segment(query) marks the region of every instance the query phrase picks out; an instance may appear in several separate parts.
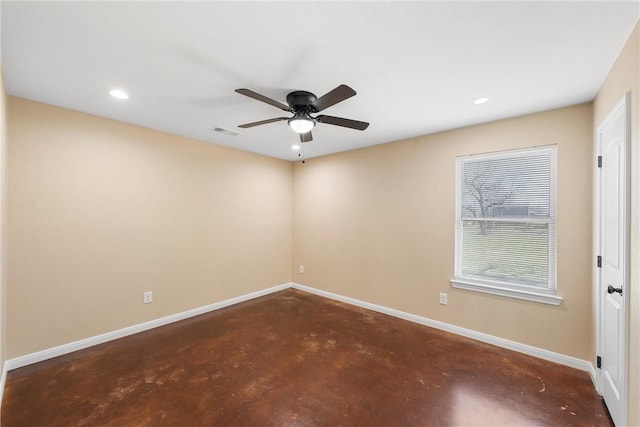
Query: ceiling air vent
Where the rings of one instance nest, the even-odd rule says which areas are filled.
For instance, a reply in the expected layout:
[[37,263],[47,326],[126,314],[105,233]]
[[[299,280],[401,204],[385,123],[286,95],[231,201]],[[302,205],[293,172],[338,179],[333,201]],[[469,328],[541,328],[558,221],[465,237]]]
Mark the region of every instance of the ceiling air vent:
[[217,126],[215,126],[210,129],[210,130],[216,132],[231,136],[237,136],[241,134],[239,133],[234,131],[223,127]]

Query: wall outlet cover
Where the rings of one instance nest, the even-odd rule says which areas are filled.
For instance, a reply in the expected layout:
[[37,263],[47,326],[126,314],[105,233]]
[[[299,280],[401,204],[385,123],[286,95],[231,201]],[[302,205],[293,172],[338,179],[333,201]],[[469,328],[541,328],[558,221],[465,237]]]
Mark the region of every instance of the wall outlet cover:
[[443,305],[447,305],[448,303],[448,295],[445,293],[440,293],[439,299],[439,303]]
[[143,303],[146,304],[151,303],[153,300],[152,292],[150,291],[148,291],[143,293]]

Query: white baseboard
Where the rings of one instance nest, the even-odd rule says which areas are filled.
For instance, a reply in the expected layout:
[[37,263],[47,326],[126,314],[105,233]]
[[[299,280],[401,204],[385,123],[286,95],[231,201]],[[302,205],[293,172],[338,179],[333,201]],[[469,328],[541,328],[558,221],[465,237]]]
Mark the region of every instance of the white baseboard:
[[473,339],[557,363],[588,372],[595,385],[596,374],[593,364],[587,361],[494,336],[423,317],[318,289],[295,283],[286,283],[280,285],[247,294],[165,317],[59,346],[7,360],[4,365],[0,385],[0,398],[3,391],[7,372],[8,371],[93,346],[182,320],[289,288],[293,288],[385,314]]
[[[146,322],[103,334],[47,349],[8,360],[5,363],[5,372],[76,351],[124,337],[158,327],[223,308],[232,305],[292,287],[292,283],[286,283],[280,285],[247,294],[183,312]],[[2,383],[2,390],[4,390],[4,374],[3,372]]]
[[528,345],[449,324],[386,307],[370,303],[363,301],[299,284],[293,283],[291,287],[304,291],[389,315],[473,339],[490,344],[536,357],[588,372],[595,385],[595,370],[592,363],[584,360]]
[[600,390],[598,390],[597,375],[594,365],[591,363],[588,364],[590,365],[588,371],[593,384],[598,394],[600,394]]

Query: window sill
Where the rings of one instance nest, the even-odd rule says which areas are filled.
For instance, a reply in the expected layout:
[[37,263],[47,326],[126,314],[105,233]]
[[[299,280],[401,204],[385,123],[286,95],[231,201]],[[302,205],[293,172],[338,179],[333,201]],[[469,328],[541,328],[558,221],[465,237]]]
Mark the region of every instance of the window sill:
[[563,300],[563,298],[555,295],[532,291],[510,288],[497,285],[492,285],[473,281],[466,279],[455,278],[450,281],[454,288],[470,290],[480,292],[530,301],[554,305],[558,306]]

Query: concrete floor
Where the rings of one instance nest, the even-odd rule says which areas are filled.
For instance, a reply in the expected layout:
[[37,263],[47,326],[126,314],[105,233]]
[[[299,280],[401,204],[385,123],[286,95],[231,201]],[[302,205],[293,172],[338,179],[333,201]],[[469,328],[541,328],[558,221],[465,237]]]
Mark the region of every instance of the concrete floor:
[[2,426],[198,426],[494,426],[498,425],[605,426],[612,425],[587,373],[296,290],[289,289],[234,306],[16,370],[8,374],[2,409]]

